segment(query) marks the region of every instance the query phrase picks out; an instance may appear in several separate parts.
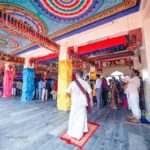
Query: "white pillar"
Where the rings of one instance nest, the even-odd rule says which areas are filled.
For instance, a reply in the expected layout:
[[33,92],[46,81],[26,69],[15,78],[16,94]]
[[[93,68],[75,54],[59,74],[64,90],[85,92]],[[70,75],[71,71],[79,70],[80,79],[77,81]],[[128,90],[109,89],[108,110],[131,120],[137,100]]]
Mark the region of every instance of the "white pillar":
[[144,47],[141,51],[142,57],[142,63],[143,67],[142,72],[144,83],[144,90],[145,94],[146,108],[148,113],[147,118],[150,122],[150,51],[149,53],[150,49],[150,17],[147,19],[143,20],[143,35]]

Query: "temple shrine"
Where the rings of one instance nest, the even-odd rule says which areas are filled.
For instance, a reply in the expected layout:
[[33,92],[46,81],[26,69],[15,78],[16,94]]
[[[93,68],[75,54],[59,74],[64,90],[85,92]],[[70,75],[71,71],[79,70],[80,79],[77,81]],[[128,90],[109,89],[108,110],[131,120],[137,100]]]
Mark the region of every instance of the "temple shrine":
[[[71,150],[75,149],[96,150],[146,150],[150,149],[150,91],[150,61],[149,57],[150,43],[150,0],[0,0],[0,150]],[[72,83],[76,82],[78,70],[83,72],[82,80],[88,82],[91,90],[92,100],[92,113],[87,113],[88,125],[88,132],[84,134],[80,140],[70,138],[67,132],[69,116],[73,104],[72,95],[76,89],[70,93],[71,97],[67,94],[68,89]],[[132,91],[134,94],[134,88],[129,87],[130,84],[138,84],[132,82],[134,72],[138,74],[139,82],[137,89],[138,102],[135,104],[131,104],[132,99],[136,98],[136,94],[131,97]],[[138,107],[140,111],[140,118],[136,118],[137,111]],[[82,95],[78,94],[77,99]],[[98,97],[102,97],[100,102]],[[101,94],[98,94],[101,88]],[[98,88],[99,83],[102,85]]]

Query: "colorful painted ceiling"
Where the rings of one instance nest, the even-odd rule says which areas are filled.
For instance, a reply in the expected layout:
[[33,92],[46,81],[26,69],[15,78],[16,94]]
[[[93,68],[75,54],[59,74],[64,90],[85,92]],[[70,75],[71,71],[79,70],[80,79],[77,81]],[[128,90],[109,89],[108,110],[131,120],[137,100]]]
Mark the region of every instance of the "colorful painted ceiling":
[[[4,9],[4,10],[25,23],[29,25],[37,31],[44,35],[48,36],[50,39],[54,39],[56,40],[73,34],[78,33],[91,28],[99,25],[106,22],[104,19],[107,19],[107,22],[112,20],[112,18],[108,19],[110,17],[116,15],[120,15],[117,17],[122,17],[123,12],[128,11],[128,13],[124,13],[124,15],[138,11],[137,6],[139,6],[139,0],[0,0],[0,9]],[[5,53],[10,53],[17,50],[21,51],[26,49],[27,47],[31,47],[34,45],[30,41],[23,38],[23,35],[21,38],[14,30],[7,29],[0,25],[0,50],[7,52]],[[10,37],[4,39],[5,37]]]

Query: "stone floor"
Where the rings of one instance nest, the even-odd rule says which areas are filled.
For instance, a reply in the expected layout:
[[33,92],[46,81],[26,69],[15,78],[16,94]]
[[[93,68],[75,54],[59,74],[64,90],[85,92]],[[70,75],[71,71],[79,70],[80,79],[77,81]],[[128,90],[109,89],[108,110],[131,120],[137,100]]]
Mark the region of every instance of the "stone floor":
[[[35,100],[29,103],[22,103],[19,98],[0,98],[0,150],[71,150],[78,149],[77,147],[67,144],[63,141],[58,138],[67,128],[69,112],[58,111],[56,107],[56,101],[52,100],[42,102]],[[100,111],[94,107],[93,113],[88,116],[89,120],[101,125],[90,139],[86,145],[84,146],[84,150],[150,150],[150,128],[140,125],[135,125],[126,123],[125,118],[126,110],[119,109],[115,110],[112,110],[108,107],[107,107]]]

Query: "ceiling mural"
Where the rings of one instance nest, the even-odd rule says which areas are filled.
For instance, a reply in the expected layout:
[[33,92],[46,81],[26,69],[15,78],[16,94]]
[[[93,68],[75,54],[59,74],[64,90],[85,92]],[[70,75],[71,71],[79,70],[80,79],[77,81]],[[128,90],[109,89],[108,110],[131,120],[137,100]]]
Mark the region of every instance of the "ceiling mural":
[[[5,38],[5,43],[7,43],[7,45],[3,46],[4,47],[0,46],[0,50],[1,50],[6,53],[10,53],[21,47],[25,46],[29,44],[31,44],[31,43],[30,41],[20,37],[13,35],[15,32],[13,32],[13,30],[9,30],[11,31],[9,33],[4,31],[5,30],[1,30],[2,28],[0,30],[0,39],[4,39],[2,38],[6,37],[8,38]],[[10,34],[11,32],[12,31],[12,34]]]
[[3,49],[4,48],[9,49],[18,48],[19,47],[19,43],[13,39],[7,36],[5,36],[1,34],[0,35],[0,48]]
[[[138,0],[0,0],[0,8],[4,9],[4,10],[33,28],[37,31],[44,35],[46,35],[51,39],[55,38],[70,32],[75,31],[81,28],[98,21],[113,15],[118,14],[118,13],[136,6]],[[31,42],[25,39],[20,40],[24,36],[20,37],[15,31],[9,29],[2,26],[0,30],[0,33],[6,36],[11,33],[11,38],[14,38],[14,40],[18,40],[18,43],[20,43],[19,48],[15,48],[21,50],[19,51],[24,50],[24,47],[26,47],[31,44],[32,46]],[[9,54],[9,50],[4,50],[8,52]]]
[[66,0],[32,0],[36,7],[43,13],[48,17],[53,19],[54,20],[62,22],[77,22],[85,19],[89,17],[98,9],[101,4],[102,0]]
[[[18,20],[22,20],[25,24],[27,24],[33,28],[35,29],[33,30],[35,30],[43,35],[46,35],[47,33],[47,28],[43,21],[37,16],[33,13],[21,7],[16,6],[11,4],[0,4],[0,8],[2,8],[8,13],[12,15],[10,16],[15,16],[13,17],[20,19]],[[0,1],[1,3],[1,0]]]
[[[43,22],[36,16],[32,13],[31,13],[25,9],[18,7],[13,5],[13,6],[9,4],[0,4],[0,8],[4,8],[5,11],[10,14],[16,18],[17,18],[30,26],[35,29],[35,30],[43,35],[46,35],[47,31],[47,29]],[[14,41],[17,41],[19,43],[18,46],[19,47],[4,47],[0,49],[7,53],[11,53],[13,51],[17,49],[25,46],[30,44],[31,46],[35,45],[33,43],[25,38],[23,34],[22,35],[17,33],[16,31],[3,25],[4,24],[0,24],[0,34],[1,32],[0,37],[1,37],[3,33],[3,37],[4,36],[12,37],[10,38]],[[11,41],[9,40],[7,40],[7,44],[10,44],[11,46]]]

